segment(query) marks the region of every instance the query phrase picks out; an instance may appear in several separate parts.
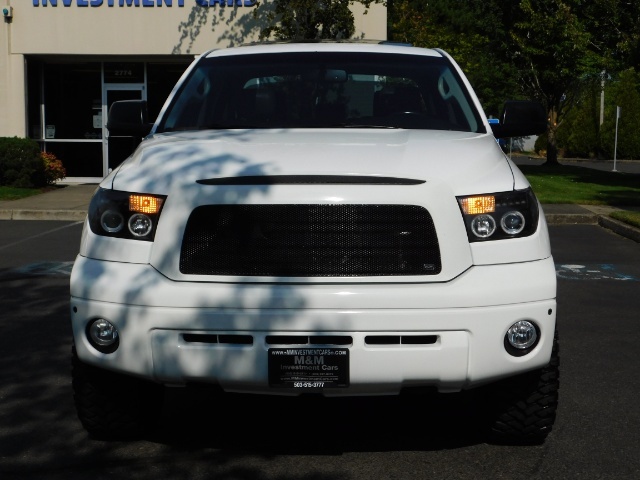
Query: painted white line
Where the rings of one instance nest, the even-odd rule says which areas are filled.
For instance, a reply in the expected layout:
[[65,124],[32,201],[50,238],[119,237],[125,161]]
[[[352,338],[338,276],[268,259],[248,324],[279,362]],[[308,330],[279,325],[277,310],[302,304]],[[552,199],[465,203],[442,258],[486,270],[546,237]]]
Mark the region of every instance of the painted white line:
[[28,241],[33,239],[42,237],[52,233],[84,223],[84,221],[79,221],[53,229],[42,232],[38,234],[23,238],[15,242],[6,245],[0,246],[0,250],[2,250]]

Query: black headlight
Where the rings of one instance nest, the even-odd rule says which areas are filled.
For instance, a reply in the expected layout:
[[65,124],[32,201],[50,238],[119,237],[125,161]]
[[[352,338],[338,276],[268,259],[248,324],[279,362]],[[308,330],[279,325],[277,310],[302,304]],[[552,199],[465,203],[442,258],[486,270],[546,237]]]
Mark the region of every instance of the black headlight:
[[108,190],[100,188],[93,196],[89,207],[88,218],[90,227],[93,233],[104,236],[149,241],[153,241],[162,207],[166,196]]
[[456,197],[462,213],[470,242],[477,242],[530,236],[537,230],[539,214],[538,202],[531,188],[523,190]]

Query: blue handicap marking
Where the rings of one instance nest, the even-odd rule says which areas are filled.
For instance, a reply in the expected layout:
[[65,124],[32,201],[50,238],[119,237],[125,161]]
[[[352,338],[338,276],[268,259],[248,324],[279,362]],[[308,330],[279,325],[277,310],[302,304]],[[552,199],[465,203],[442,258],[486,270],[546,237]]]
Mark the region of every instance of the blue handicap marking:
[[606,280],[629,281],[639,281],[639,277],[620,272],[616,266],[612,264],[587,264],[583,265],[575,264],[556,264],[556,273],[558,278],[569,280]]
[[13,269],[13,272],[22,274],[35,275],[57,275],[70,276],[73,265],[73,262],[40,262],[26,265]]

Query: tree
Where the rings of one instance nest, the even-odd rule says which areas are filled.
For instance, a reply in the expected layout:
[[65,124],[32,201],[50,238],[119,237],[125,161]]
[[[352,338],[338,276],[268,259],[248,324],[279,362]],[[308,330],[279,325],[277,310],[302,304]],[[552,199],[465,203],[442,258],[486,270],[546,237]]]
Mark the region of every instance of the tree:
[[594,69],[599,69],[605,72],[615,73],[640,64],[640,2],[625,0],[592,0],[588,2],[582,2],[581,10],[585,20],[585,27],[592,37],[590,41],[593,52]]
[[441,48],[451,54],[467,75],[488,115],[498,116],[505,100],[519,98],[522,94],[517,82],[517,72],[510,58],[510,39],[507,27],[511,22],[509,9],[503,7],[499,1],[469,0],[434,0],[427,2],[420,0],[394,0],[389,6],[389,36],[392,40],[410,43],[417,46],[431,48]]
[[574,105],[583,75],[587,70],[586,61],[590,37],[576,11],[579,6],[579,0],[522,0],[519,5],[520,15],[512,31],[512,37],[517,49],[514,61],[521,71],[521,81],[525,89],[545,104],[548,114],[549,124],[547,132],[547,164],[558,164],[557,129],[565,116]]
[[547,144],[547,164],[557,164],[557,130],[565,117],[577,103],[577,98],[594,83],[592,79],[636,65],[640,52],[640,3],[621,0],[595,0],[588,2],[577,0],[521,0],[519,6],[521,13],[519,20],[514,24],[513,39],[519,50],[515,60],[523,73],[521,78],[526,89],[545,102],[549,113],[549,124]]
[[615,139],[616,115],[617,106],[621,106],[622,110],[618,128],[617,158],[640,159],[640,137],[638,133],[640,126],[640,76],[631,68],[620,73],[619,77],[611,86],[605,121],[602,127],[602,148],[609,157],[613,158]]
[[[584,87],[577,98],[575,107],[570,110],[561,124],[558,128],[556,137],[559,150],[564,152],[563,156],[591,158],[597,156],[600,152],[600,126],[599,122],[601,82],[601,77],[597,76],[590,79],[585,79]],[[546,143],[541,148],[546,149]]]
[[382,3],[382,0],[274,0],[269,3],[260,3],[254,11],[254,17],[265,16],[268,26],[261,30],[259,37],[263,40],[273,37],[277,40],[309,40],[332,39],[349,39],[355,31],[353,14],[349,7],[354,3],[360,3],[368,7],[373,3]]
[[545,103],[550,121],[547,135],[547,164],[558,164],[557,130],[585,90],[592,87],[594,78],[608,72],[618,72],[640,61],[640,3],[621,0],[522,0],[515,2],[508,0],[432,0],[428,2],[417,0],[395,0],[390,11],[392,37],[421,46],[439,46],[452,53],[466,72],[489,113],[493,113],[501,101],[509,98],[535,98]]
[[[388,0],[389,36],[391,40],[411,43],[417,46],[442,48],[452,54],[469,78],[488,115],[499,115],[503,100],[533,98],[543,101],[548,113],[549,125],[546,135],[547,164],[558,164],[558,129],[586,90],[593,88],[593,79],[604,74],[619,72],[640,62],[640,3],[625,0],[524,0],[413,0]],[[358,1],[368,7],[373,3],[385,3],[385,0],[275,0],[268,4],[260,5],[254,14],[268,19],[268,26],[261,31],[261,38],[316,40],[330,38],[350,38],[354,33],[353,16],[348,6]]]

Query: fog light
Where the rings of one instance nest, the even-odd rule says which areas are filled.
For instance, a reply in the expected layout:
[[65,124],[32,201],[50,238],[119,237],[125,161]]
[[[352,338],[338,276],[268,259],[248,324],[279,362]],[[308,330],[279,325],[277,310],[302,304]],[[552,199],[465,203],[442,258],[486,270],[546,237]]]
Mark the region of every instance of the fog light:
[[471,222],[471,229],[474,234],[475,235],[480,238],[488,238],[495,232],[496,228],[496,223],[493,217],[485,214],[476,216]]
[[148,235],[152,231],[153,225],[151,218],[146,215],[142,214],[134,214],[129,220],[129,229],[132,234],[137,237],[142,237]]
[[[537,327],[531,322],[524,320],[514,323],[508,330],[505,339],[505,345],[510,353],[517,355],[523,355],[529,352],[537,343],[539,336]],[[515,349],[516,354],[510,349]]]
[[117,349],[119,342],[119,337],[117,329],[113,324],[104,319],[97,319],[88,325],[87,331],[87,335],[90,342],[96,349],[104,353],[111,353]]

